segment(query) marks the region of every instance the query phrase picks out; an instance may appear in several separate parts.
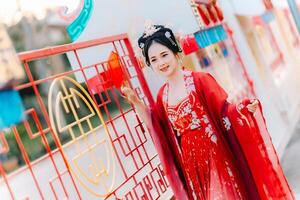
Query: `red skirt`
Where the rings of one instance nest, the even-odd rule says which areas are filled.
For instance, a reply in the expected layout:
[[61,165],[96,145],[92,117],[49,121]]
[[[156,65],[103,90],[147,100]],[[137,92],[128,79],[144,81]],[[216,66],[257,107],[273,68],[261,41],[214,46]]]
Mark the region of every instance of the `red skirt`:
[[223,199],[234,200],[247,199],[246,191],[240,175],[233,160],[232,156],[225,146],[224,141],[215,134],[208,136],[202,128],[201,129],[188,131],[180,136],[180,144],[182,152],[183,163],[187,176],[187,180],[192,191],[193,199],[218,200],[225,200]]

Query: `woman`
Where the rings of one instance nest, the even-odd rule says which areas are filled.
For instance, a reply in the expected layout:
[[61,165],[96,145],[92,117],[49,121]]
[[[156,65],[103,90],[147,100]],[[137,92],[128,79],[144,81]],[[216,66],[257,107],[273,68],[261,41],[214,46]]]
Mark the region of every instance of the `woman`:
[[265,128],[258,125],[257,120],[253,115],[255,111],[259,117],[261,113],[255,110],[260,106],[258,100],[245,100],[237,105],[231,104],[226,101],[227,95],[211,75],[201,72],[192,72],[180,69],[178,55],[181,50],[171,30],[162,26],[147,26],[145,32],[139,40],[139,46],[142,50],[147,65],[151,65],[156,72],[167,80],[158,93],[156,107],[151,110],[145,106],[141,100],[137,97],[133,90],[127,87],[122,87],[122,91],[130,102],[134,104],[139,115],[149,128],[166,174],[177,199],[207,199],[211,200],[226,199],[294,199],[293,195],[282,172],[275,152]]

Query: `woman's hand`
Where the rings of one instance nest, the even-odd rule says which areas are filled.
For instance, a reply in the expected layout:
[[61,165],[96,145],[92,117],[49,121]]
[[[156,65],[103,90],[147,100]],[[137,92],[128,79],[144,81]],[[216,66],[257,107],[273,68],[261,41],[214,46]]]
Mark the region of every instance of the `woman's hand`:
[[151,112],[149,108],[145,105],[143,101],[139,99],[139,98],[133,89],[128,86],[124,84],[121,87],[121,92],[123,96],[124,97],[133,105],[138,115],[141,119],[146,125],[149,129],[153,129],[152,118]]
[[253,113],[254,114],[258,107],[259,102],[258,101],[257,99],[252,99],[254,100],[251,100],[249,104],[246,106],[248,110],[249,111]]
[[130,103],[134,104],[140,101],[140,100],[136,94],[133,89],[127,86],[122,85],[121,88],[121,92],[123,96],[124,94],[124,96]]

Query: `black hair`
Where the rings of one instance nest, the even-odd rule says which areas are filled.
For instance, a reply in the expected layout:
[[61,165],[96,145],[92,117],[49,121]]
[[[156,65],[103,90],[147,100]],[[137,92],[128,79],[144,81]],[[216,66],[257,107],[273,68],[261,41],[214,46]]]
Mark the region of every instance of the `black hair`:
[[169,49],[175,54],[182,52],[182,51],[176,40],[176,39],[171,29],[165,27],[160,25],[153,25],[151,28],[153,33],[151,34],[145,32],[139,39],[138,42],[139,46],[142,50],[143,55],[145,58],[146,63],[149,67],[150,64],[148,52],[150,47],[153,43],[157,43],[167,47]]

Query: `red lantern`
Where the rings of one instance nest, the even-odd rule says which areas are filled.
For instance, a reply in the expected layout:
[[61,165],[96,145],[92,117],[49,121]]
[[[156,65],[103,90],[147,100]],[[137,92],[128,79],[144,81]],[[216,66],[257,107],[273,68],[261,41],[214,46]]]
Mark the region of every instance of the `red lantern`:
[[89,79],[88,78],[87,85],[88,85],[90,90],[92,94],[95,94],[100,93],[104,91],[104,89],[108,87],[108,84],[106,84],[104,76],[104,72],[100,73],[93,77]]
[[113,85],[117,88],[119,89],[120,88],[122,84],[125,79],[125,75],[123,72],[121,63],[119,57],[119,55],[113,51],[112,51],[109,57],[108,62],[108,72]]
[[183,37],[180,40],[181,46],[185,55],[187,55],[194,52],[198,51],[199,47],[196,40],[193,35],[187,35]]
[[91,90],[93,94],[100,93],[109,88],[113,86],[114,86],[119,89],[121,86],[124,80],[126,80],[126,76],[122,69],[122,66],[120,62],[119,55],[116,53],[112,51],[109,57],[107,62],[108,64],[108,68],[106,72],[102,72],[91,78],[87,81],[87,83]]

